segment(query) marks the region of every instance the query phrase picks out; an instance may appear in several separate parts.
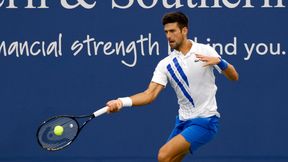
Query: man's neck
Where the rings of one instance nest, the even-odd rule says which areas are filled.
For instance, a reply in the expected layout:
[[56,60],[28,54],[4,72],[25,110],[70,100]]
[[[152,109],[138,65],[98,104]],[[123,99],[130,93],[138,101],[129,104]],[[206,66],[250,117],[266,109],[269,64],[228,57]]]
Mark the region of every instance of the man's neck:
[[182,46],[179,50],[183,55],[185,55],[189,52],[192,47],[192,42],[187,39],[183,42],[183,45]]

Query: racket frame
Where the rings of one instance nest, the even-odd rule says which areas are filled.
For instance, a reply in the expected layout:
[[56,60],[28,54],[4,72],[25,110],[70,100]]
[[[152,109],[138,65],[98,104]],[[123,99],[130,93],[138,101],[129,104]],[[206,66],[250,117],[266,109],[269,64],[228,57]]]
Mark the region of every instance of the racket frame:
[[[78,136],[83,127],[89,122],[96,117],[97,117],[106,113],[108,109],[108,107],[106,106],[102,108],[89,115],[74,116],[72,115],[62,115],[54,116],[48,119],[43,122],[42,123],[38,128],[36,134],[37,141],[40,146],[44,149],[48,151],[56,151],[61,150],[65,148],[71,144]],[[74,138],[71,140],[65,145],[61,147],[52,149],[50,148],[44,148],[39,139],[39,132],[43,125],[44,125],[48,122],[52,120],[57,118],[61,118],[62,117],[70,118],[72,119],[77,123],[78,129],[76,134]],[[83,122],[81,126],[80,125],[79,121],[76,119],[80,119],[81,118],[89,118]]]

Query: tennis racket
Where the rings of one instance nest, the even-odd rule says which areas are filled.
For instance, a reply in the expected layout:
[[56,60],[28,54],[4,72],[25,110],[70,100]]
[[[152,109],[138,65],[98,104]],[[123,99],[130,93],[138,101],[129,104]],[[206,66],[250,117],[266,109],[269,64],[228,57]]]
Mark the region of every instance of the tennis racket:
[[[60,116],[56,116],[49,119],[43,122],[39,127],[37,131],[37,139],[40,146],[44,149],[50,151],[55,151],[60,150],[70,145],[76,138],[84,126],[90,121],[94,118],[99,116],[107,112],[108,108],[107,106],[95,111],[92,115],[74,116],[64,115]],[[55,127],[61,127],[60,134],[56,134],[55,131]]]

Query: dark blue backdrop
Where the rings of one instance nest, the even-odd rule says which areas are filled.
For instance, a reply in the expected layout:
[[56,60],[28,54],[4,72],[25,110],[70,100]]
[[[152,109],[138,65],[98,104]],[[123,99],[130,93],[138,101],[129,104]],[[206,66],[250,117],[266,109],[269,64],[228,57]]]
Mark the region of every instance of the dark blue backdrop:
[[[70,114],[75,115],[88,114],[101,107],[109,100],[121,96],[127,96],[145,90],[150,81],[154,69],[158,62],[168,54],[167,44],[161,23],[161,18],[164,13],[177,10],[164,8],[160,0],[153,8],[144,9],[135,1],[131,7],[126,9],[112,9],[112,1],[102,1],[98,0],[93,9],[86,9],[80,6],[74,9],[66,9],[61,6],[60,1],[46,1],[49,8],[43,9],[39,8],[29,9],[25,8],[27,1],[15,1],[16,9],[7,8],[9,2],[5,0],[0,8],[0,42],[2,46],[0,50],[0,111],[1,115],[0,154],[0,161],[75,161],[79,162],[98,161],[113,162],[156,161],[158,149],[164,144],[173,126],[178,107],[175,94],[169,85],[153,104],[144,107],[128,108],[116,114],[102,116],[89,123],[72,146],[62,151],[52,153],[44,151],[38,146],[35,135],[38,125],[48,117],[60,114]],[[178,9],[190,16],[190,30],[189,37],[203,43],[218,43],[223,46],[227,45],[228,52],[223,52],[222,56],[236,67],[240,75],[240,80],[236,82],[231,82],[216,72],[218,91],[217,96],[219,108],[222,116],[220,131],[215,140],[200,149],[192,156],[187,156],[186,161],[210,162],[277,161],[288,161],[287,140],[288,133],[286,117],[288,112],[287,105],[287,86],[288,78],[286,53],[288,46],[286,39],[288,34],[288,28],[287,19],[288,13],[285,0],[282,7],[272,7],[277,5],[276,1],[270,1],[271,7],[263,7],[263,1],[252,2],[255,8],[243,8],[243,1],[235,8],[226,8],[221,0],[222,8],[189,8],[186,2],[181,2],[184,6]],[[159,54],[155,47],[149,55],[148,40],[143,47],[145,56],[141,55],[141,46],[137,43],[137,62],[131,67],[124,65],[121,61],[131,64],[134,60],[133,52],[126,55],[113,53],[106,56],[100,46],[97,56],[88,56],[87,51],[83,49],[76,57],[70,47],[76,40],[83,41],[88,35],[98,41],[115,43],[123,41],[127,47],[130,42],[139,40],[141,35],[147,38],[150,32],[151,41],[159,44]],[[60,33],[62,34],[61,47],[62,56],[43,56],[43,52],[36,56],[24,56],[16,57],[16,52],[11,52],[9,56],[5,56],[3,43],[8,51],[13,49],[11,43],[27,41],[31,44],[36,41],[44,41],[46,46],[53,41],[57,41]],[[253,42],[255,47],[250,58],[245,47],[250,47]],[[35,0],[34,5],[39,6],[41,2]],[[148,5],[155,1],[144,1]],[[234,50],[238,53],[226,54]],[[212,7],[213,2],[206,3]],[[94,0],[86,0],[88,4]],[[35,52],[39,45],[35,45]],[[77,3],[75,0],[68,3]],[[220,51],[219,45],[216,50]],[[233,42],[234,37],[237,42]]]

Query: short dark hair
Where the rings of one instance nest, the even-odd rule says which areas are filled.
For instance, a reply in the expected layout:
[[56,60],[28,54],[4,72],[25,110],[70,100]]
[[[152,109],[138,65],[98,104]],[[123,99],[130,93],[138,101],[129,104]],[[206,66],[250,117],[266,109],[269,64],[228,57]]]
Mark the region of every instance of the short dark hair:
[[185,28],[183,27],[187,27],[188,29],[188,25],[189,21],[188,18],[184,13],[180,12],[172,12],[165,14],[162,19],[162,24],[165,25],[169,23],[173,23],[177,22],[180,29]]

